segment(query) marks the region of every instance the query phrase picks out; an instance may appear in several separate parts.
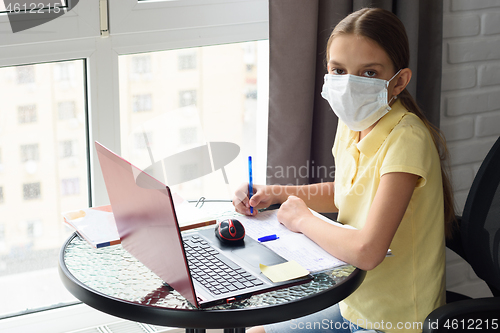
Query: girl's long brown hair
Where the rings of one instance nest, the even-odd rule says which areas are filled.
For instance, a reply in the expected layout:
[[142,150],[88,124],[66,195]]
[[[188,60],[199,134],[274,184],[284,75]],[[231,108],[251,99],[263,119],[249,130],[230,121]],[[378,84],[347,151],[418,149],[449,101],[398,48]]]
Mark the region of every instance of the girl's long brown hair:
[[[326,51],[328,61],[330,46],[333,38],[341,34],[353,34],[369,38],[377,43],[384,49],[393,63],[395,71],[409,67],[410,52],[408,39],[405,28],[399,18],[391,12],[380,8],[364,8],[352,13],[338,23],[329,38]],[[445,231],[447,238],[451,238],[454,225],[456,221],[452,188],[446,162],[449,156],[444,137],[440,129],[430,123],[413,98],[406,88],[398,95],[398,97],[407,110],[417,115],[423,122],[429,130],[440,155],[441,163],[441,171],[443,187],[444,203]]]

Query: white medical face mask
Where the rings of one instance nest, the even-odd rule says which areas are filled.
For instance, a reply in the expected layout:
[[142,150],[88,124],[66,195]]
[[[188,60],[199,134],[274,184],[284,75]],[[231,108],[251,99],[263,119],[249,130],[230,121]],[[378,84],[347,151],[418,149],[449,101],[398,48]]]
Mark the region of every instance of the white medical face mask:
[[351,75],[352,74],[340,75],[326,74],[324,78],[324,83],[321,95],[328,101],[334,112],[352,131],[361,131],[367,129],[391,110],[389,104],[397,96],[393,96],[388,102],[388,87],[391,80],[398,75],[401,70],[399,70],[389,81],[373,78]]

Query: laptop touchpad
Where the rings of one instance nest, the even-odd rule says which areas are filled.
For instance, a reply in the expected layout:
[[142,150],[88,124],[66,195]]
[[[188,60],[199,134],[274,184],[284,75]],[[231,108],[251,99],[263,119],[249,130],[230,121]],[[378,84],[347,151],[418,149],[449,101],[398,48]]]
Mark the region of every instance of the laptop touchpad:
[[244,244],[226,245],[218,240],[211,229],[198,230],[198,232],[208,239],[213,246],[219,249],[230,259],[245,266],[250,266],[256,271],[260,271],[259,263],[267,266],[274,265],[286,262],[286,260],[259,242],[245,235]]
[[248,237],[245,240],[245,245],[238,248],[233,248],[231,251],[232,255],[236,256],[240,260],[245,262],[256,269],[260,269],[259,263],[267,266],[274,265],[286,262],[286,260],[258,242]]

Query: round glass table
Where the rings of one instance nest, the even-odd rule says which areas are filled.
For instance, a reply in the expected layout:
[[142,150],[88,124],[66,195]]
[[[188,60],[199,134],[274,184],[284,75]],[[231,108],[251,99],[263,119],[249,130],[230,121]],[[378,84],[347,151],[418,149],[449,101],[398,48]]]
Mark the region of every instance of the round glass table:
[[288,320],[316,312],[337,303],[351,294],[361,284],[366,272],[349,265],[338,267],[331,270],[315,274],[313,279],[308,283],[252,296],[248,299],[206,309],[196,309],[187,300],[174,290],[170,289],[164,282],[119,245],[95,249],[75,233],[66,242],[61,249],[59,261],[59,271],[63,284],[74,296],[91,307],[109,314],[129,320],[163,326],[186,328],[187,332],[201,331],[212,328],[226,329],[230,331],[243,332],[245,327],[266,324]]

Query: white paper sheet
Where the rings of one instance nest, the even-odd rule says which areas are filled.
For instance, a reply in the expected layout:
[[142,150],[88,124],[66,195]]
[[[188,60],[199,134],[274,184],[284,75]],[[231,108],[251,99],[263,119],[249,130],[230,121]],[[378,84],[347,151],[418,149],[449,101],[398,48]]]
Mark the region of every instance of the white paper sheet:
[[[261,243],[263,244],[289,261],[294,260],[306,269],[312,273],[317,272],[347,264],[331,255],[303,234],[290,231],[277,220],[277,210],[272,210],[259,213],[256,217],[242,216],[237,217],[243,224],[246,231],[246,235],[256,240],[261,237],[269,235],[276,234],[280,239]],[[336,223],[330,220],[315,212],[313,214],[330,223]],[[337,224],[342,227],[347,227],[340,224]]]

